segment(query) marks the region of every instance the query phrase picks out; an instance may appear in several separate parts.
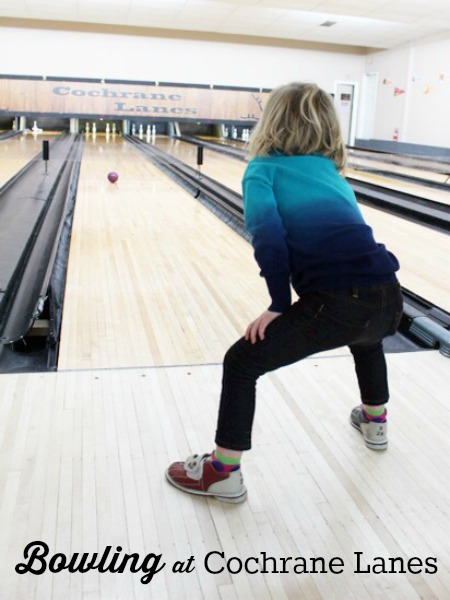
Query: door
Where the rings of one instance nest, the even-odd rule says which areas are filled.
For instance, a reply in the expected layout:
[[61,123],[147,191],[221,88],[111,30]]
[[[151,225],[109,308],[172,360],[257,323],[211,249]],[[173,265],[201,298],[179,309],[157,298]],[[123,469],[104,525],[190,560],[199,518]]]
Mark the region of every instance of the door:
[[335,88],[335,105],[340,120],[342,135],[346,145],[353,145],[354,141],[354,110],[355,88],[355,84],[349,83],[341,83],[337,82]]
[[378,82],[378,73],[365,73],[363,81],[361,102],[360,105],[360,115],[358,125],[358,138],[365,139],[374,139],[375,119],[377,98]]

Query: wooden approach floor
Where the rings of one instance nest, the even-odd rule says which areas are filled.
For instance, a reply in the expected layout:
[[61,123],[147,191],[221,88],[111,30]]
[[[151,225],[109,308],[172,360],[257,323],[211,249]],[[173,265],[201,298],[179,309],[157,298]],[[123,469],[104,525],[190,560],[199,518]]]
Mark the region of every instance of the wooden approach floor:
[[[222,369],[217,365],[107,370],[80,370],[40,374],[0,375],[0,599],[5,600],[289,600],[447,600],[450,596],[450,440],[448,435],[450,374],[448,359],[434,351],[388,355],[391,380],[390,446],[387,452],[375,453],[364,446],[358,432],[348,424],[348,414],[357,399],[350,356],[314,357],[260,379],[253,450],[245,455],[243,471],[249,494],[247,503],[235,506],[181,493],[165,482],[164,470],[171,461],[211,449]],[[111,552],[140,554],[139,568],[147,555],[147,569],[163,568],[146,584],[140,583],[145,571],[116,573],[48,571],[40,575],[16,573],[16,565],[25,563],[24,548],[34,541],[49,545],[48,564],[53,554],[64,553],[68,560],[76,553],[103,554],[110,545]],[[301,556],[311,570],[311,557],[323,557],[328,573],[294,573],[293,567],[301,564]],[[410,571],[388,573],[391,557],[411,560]],[[333,557],[341,563],[342,573],[331,573],[328,564]],[[419,565],[427,560],[437,566],[437,572],[427,574]],[[261,574],[263,553],[277,560]],[[191,572],[177,573],[177,560],[189,564]],[[283,570],[281,559],[292,557]]]

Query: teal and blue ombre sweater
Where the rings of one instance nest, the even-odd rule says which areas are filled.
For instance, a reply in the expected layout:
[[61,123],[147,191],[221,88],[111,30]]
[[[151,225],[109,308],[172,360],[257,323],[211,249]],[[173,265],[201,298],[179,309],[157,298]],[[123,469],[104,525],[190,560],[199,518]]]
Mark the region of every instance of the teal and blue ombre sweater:
[[245,224],[251,235],[256,260],[266,281],[272,301],[269,310],[283,313],[291,304],[291,284],[298,296],[305,292],[359,285],[363,286],[396,281],[395,271],[399,268],[398,260],[381,244],[376,244],[370,227],[364,221],[351,187],[339,173],[331,160],[319,155],[292,155],[273,154],[266,157],[254,157],[249,161],[242,180]]

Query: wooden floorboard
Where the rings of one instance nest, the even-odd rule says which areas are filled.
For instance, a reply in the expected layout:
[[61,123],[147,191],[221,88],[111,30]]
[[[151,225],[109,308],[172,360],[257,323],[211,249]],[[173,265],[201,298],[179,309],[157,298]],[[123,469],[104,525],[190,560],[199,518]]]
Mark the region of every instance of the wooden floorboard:
[[[450,595],[450,486],[450,443],[448,435],[448,360],[435,351],[388,355],[391,389],[389,409],[390,447],[386,453],[370,452],[347,420],[350,409],[358,401],[352,363],[350,356],[316,356],[260,379],[252,450],[244,455],[243,472],[249,494],[247,503],[235,506],[183,494],[166,483],[163,472],[171,461],[212,449],[221,374],[220,365],[199,365],[140,369],[86,370],[0,376],[0,597],[5,600],[145,599],[166,600],[288,600],[375,600],[446,600]],[[166,565],[146,585],[140,582],[145,572],[101,573],[97,571],[68,573],[18,574],[14,567],[24,561],[24,548],[34,540],[48,543],[50,554],[103,553],[108,546],[130,553],[162,555],[158,566]],[[355,573],[357,552],[361,552],[361,572],[397,557],[437,560],[437,573]],[[292,560],[283,573],[281,558],[310,558],[323,557],[327,562],[334,557],[343,560],[343,573],[294,573]],[[208,573],[204,560],[210,552],[224,552],[233,571],[247,558],[258,557],[260,569],[252,559],[247,565],[257,573]],[[262,552],[276,558],[277,572],[261,573]],[[173,573],[173,564],[191,558],[191,573]],[[224,562],[216,553],[209,560],[211,570],[219,570]]]

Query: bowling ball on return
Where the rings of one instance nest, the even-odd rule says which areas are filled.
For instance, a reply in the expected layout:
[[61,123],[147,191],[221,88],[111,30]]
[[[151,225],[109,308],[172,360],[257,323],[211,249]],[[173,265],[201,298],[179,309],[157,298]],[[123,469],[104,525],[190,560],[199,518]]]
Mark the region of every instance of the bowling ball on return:
[[118,179],[119,177],[117,173],[113,171],[108,173],[107,178],[111,183],[115,183]]

